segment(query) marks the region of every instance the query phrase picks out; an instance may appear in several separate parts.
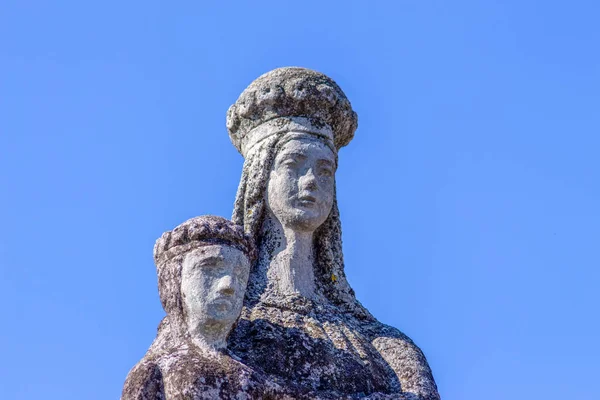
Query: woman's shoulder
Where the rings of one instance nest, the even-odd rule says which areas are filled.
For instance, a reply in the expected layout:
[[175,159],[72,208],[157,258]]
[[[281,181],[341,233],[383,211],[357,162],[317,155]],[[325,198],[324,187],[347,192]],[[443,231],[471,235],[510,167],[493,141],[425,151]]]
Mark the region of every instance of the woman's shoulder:
[[373,346],[398,376],[403,393],[411,393],[415,395],[420,399],[435,400],[439,400],[439,395],[437,391],[437,387],[430,368],[423,352],[408,336],[396,328],[390,326],[377,321],[370,321],[362,326],[363,330],[369,337]]
[[405,342],[414,344],[414,342],[404,333],[398,329],[392,326],[383,323],[375,319],[371,319],[373,320],[361,321],[358,322],[364,332],[373,340],[380,338],[387,338],[400,340]]

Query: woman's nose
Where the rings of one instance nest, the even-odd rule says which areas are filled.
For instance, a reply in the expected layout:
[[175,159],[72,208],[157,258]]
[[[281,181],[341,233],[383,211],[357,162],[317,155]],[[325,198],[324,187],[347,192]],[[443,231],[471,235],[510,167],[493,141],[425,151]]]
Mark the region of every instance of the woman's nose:
[[300,188],[303,189],[314,190],[317,188],[317,184],[316,177],[311,167],[306,172],[300,179]]

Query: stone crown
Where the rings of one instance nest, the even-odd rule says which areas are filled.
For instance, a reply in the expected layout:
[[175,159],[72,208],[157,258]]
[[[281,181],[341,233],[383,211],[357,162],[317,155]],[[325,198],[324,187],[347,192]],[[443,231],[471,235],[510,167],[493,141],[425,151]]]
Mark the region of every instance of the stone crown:
[[154,259],[157,266],[162,263],[195,247],[210,244],[225,244],[236,248],[244,252],[249,258],[251,262],[256,258],[256,250],[252,240],[244,232],[242,227],[224,218],[210,215],[206,215],[192,218],[179,225],[171,231],[165,232],[156,242],[154,248]]
[[318,130],[325,128],[333,133],[334,146],[338,150],[349,143],[352,139],[357,126],[357,114],[353,111],[349,101],[339,86],[330,78],[319,72],[308,69],[296,67],[286,67],[273,70],[261,76],[252,82],[242,93],[237,100],[229,109],[227,115],[227,126],[231,141],[242,155],[246,157],[244,144],[249,141],[247,135],[253,135],[253,130],[265,122],[280,118],[302,118],[307,120]]

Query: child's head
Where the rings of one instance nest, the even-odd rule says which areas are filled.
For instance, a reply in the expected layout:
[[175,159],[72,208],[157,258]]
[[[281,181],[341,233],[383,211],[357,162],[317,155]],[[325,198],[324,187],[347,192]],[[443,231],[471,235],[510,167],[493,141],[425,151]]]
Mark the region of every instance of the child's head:
[[224,218],[213,216],[203,216],[190,219],[177,227],[172,231],[166,232],[158,239],[154,248],[154,256],[157,267],[161,302],[167,314],[182,317],[190,334],[202,336],[222,336],[223,329],[227,334],[238,317],[241,311],[251,264],[255,256],[254,246],[241,227]]

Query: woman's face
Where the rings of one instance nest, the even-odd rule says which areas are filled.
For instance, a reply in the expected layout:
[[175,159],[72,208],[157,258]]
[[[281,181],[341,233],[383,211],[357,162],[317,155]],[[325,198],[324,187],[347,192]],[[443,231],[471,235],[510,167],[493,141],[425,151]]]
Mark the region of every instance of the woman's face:
[[305,134],[286,142],[277,154],[271,170],[267,188],[267,207],[284,227],[299,231],[311,232],[317,229],[327,218],[333,205],[334,193],[335,156],[331,149],[317,138]]

